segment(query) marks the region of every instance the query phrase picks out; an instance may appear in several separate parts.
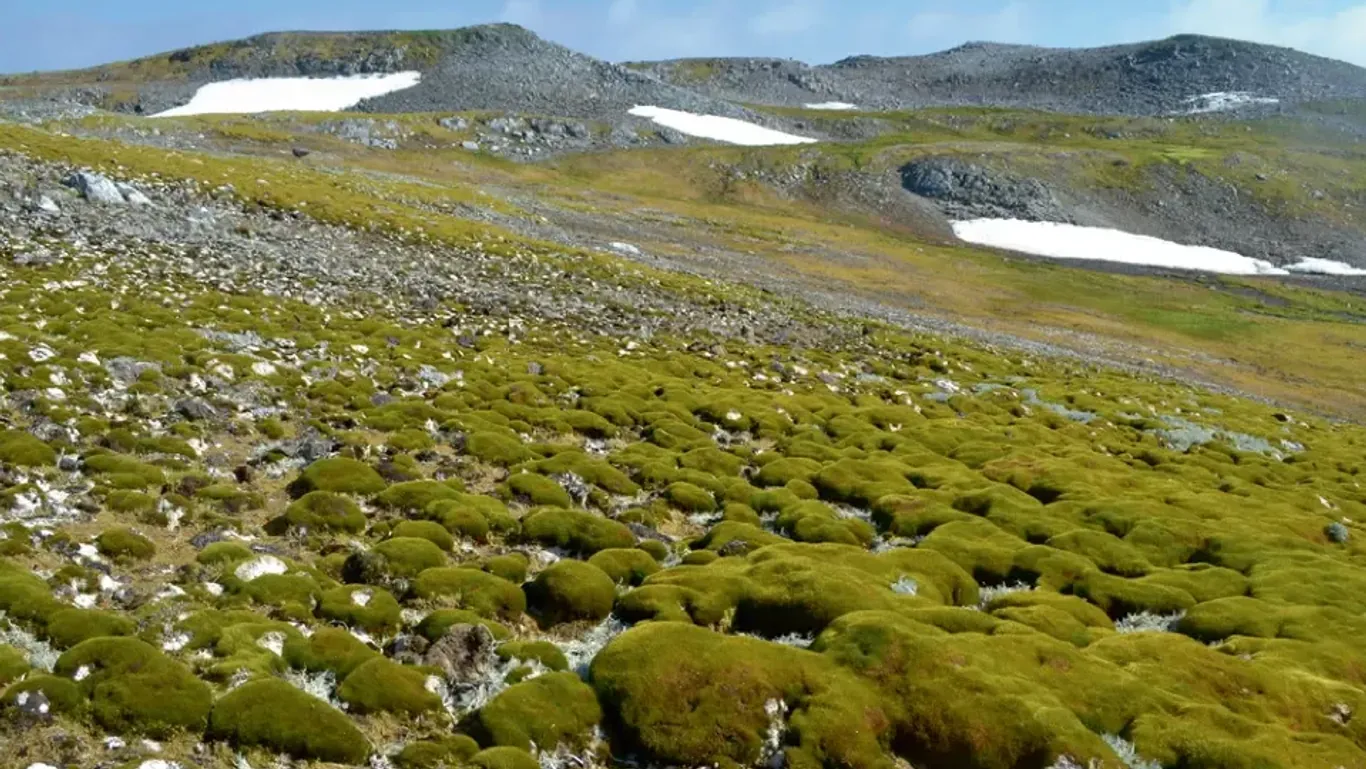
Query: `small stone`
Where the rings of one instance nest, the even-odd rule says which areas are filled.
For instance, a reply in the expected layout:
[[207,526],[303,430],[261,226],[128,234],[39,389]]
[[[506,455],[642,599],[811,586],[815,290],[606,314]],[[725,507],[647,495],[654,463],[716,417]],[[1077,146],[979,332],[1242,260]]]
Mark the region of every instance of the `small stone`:
[[468,141],[468,140],[461,143],[462,148],[468,151],[475,152],[479,151],[481,147],[479,143],[474,141]]
[[294,157],[298,158],[302,158],[307,156],[311,154],[311,150],[301,147],[293,147],[291,151]]

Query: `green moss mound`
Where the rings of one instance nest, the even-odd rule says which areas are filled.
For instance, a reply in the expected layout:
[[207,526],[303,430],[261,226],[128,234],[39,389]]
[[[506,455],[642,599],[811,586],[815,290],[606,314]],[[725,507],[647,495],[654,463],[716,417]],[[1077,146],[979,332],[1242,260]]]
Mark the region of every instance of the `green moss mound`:
[[343,586],[323,593],[316,612],[320,617],[359,628],[373,634],[386,635],[397,631],[401,618],[401,607],[392,594],[382,588],[370,587]]
[[586,512],[560,509],[548,509],[532,513],[522,521],[521,536],[524,540],[536,542],[548,547],[556,547],[576,553],[586,555],[613,548],[629,548],[635,545],[635,537],[624,524]]
[[454,548],[455,540],[451,533],[441,524],[431,521],[401,521],[392,529],[391,536],[395,538],[415,538],[424,539],[432,543],[445,552],[451,552]]
[[297,496],[301,497],[312,491],[323,491],[341,494],[350,494],[367,496],[379,493],[385,489],[385,481],[373,468],[360,461],[344,457],[334,457],[316,461],[305,468],[298,479],[292,484],[291,489]]
[[526,587],[527,605],[544,627],[581,620],[600,621],[610,614],[615,598],[615,585],[607,574],[593,564],[572,560],[561,560],[544,570]]
[[394,763],[401,769],[449,769],[455,767],[469,765],[469,760],[480,750],[477,742],[467,735],[452,735],[441,739],[425,740],[409,743],[394,757]]
[[582,745],[586,740],[590,729],[602,720],[602,712],[593,689],[581,681],[577,675],[565,672],[549,674],[509,687],[471,717],[471,730],[483,745],[518,748],[527,751],[533,746]]
[[298,635],[287,638],[283,650],[283,657],[290,666],[312,672],[330,671],[335,674],[338,680],[342,680],[362,664],[375,658],[379,654],[354,637],[351,633],[339,628],[326,627],[317,629],[310,637]]
[[452,608],[468,609],[483,617],[512,620],[524,613],[527,605],[525,596],[518,586],[499,577],[478,570],[462,568],[437,568],[427,570],[419,574],[413,585],[414,592],[420,598],[437,600],[450,603]]
[[642,549],[611,549],[597,552],[587,562],[600,569],[618,584],[638,585],[651,575],[659,571],[660,567],[656,558]]
[[151,558],[156,552],[155,545],[146,537],[128,528],[121,527],[104,531],[96,539],[96,546],[100,553],[117,560],[143,560]]
[[337,691],[339,699],[351,706],[356,713],[386,712],[404,714],[417,714],[441,708],[441,698],[425,689],[426,675],[416,669],[395,663],[382,657],[376,657],[356,667],[342,682]]
[[511,631],[505,626],[471,611],[456,609],[440,609],[424,617],[415,630],[428,641],[434,641],[445,635],[450,628],[459,625],[482,625],[488,629],[495,639],[501,640],[511,637]]
[[56,452],[48,445],[31,434],[13,430],[0,430],[0,463],[25,467],[50,466],[56,464]]
[[355,502],[342,494],[329,491],[312,491],[290,504],[283,515],[272,521],[268,528],[269,533],[279,535],[290,529],[358,533],[364,530],[366,523],[365,516]]
[[430,480],[419,480],[395,484],[386,489],[375,498],[375,503],[379,506],[398,510],[421,511],[438,501],[447,500],[458,500],[462,494],[460,488],[446,483]]
[[610,722],[614,723],[623,744],[654,760],[685,765],[751,765],[759,759],[771,719],[764,708],[771,702],[785,702],[791,713],[786,751],[787,763],[793,766],[827,766],[892,767],[881,743],[890,737],[891,716],[871,688],[817,654],[746,637],[725,636],[691,625],[669,622],[641,624],[617,637],[592,661],[590,679]]
[[130,733],[160,736],[182,729],[196,731],[203,730],[212,701],[211,690],[183,665],[142,641],[132,638],[105,638],[84,641],[63,654],[57,661],[54,672],[60,676],[75,677],[78,671],[85,671],[77,685],[90,701],[93,715],[102,726],[116,733]]
[[564,654],[557,646],[547,641],[512,641],[500,645],[497,650],[497,655],[503,659],[516,659],[528,661],[537,661],[553,672],[564,671],[568,669],[568,661]]
[[238,748],[257,747],[303,760],[313,759],[345,764],[362,764],[370,754],[371,748],[364,736],[346,715],[283,681],[276,679],[263,679],[244,684],[225,695],[214,705],[209,720],[207,735],[210,739],[223,740]]
[[106,611],[82,609],[68,609],[54,613],[47,625],[47,634],[52,643],[59,648],[71,648],[91,638],[133,635],[137,629],[137,623],[127,616]]
[[31,669],[26,654],[11,646],[0,645],[0,688],[3,688],[26,673]]
[[551,479],[537,473],[523,472],[512,476],[507,480],[509,491],[514,495],[525,500],[533,505],[567,508],[573,506],[573,499],[563,487]]
[[524,749],[509,747],[495,747],[481,751],[469,759],[469,764],[480,769],[538,769],[540,765],[536,758]]

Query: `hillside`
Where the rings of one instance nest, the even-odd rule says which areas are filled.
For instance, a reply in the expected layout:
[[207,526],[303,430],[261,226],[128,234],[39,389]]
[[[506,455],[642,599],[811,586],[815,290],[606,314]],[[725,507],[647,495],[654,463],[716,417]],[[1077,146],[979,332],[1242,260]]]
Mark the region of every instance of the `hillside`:
[[[10,78],[0,91],[0,768],[131,769],[754,767],[758,769],[1366,769],[1366,546],[1366,381],[1366,157],[1360,101],[1344,97],[1355,70],[1282,52],[1305,80],[1279,109],[1167,118],[1158,92],[1131,92],[1134,116],[1095,102],[1073,114],[1009,106],[831,110],[790,105],[850,99],[788,75],[861,71],[866,83],[949,77],[913,60],[754,64],[742,90],[785,79],[770,101],[707,85],[710,70],[612,66],[501,25],[444,33],[279,34],[85,71]],[[1243,275],[1092,259],[1054,258],[968,244],[956,235],[967,221],[1079,226],[1257,261],[1275,271]],[[226,78],[412,72],[421,81],[348,110],[145,117]],[[745,147],[687,132],[736,127],[725,116],[793,132],[803,143]],[[1009,69],[1061,52],[1002,48],[981,95]],[[635,99],[699,111],[672,126],[627,112]],[[988,50],[975,45],[942,55],[952,70]]]
[[633,68],[714,97],[742,102],[784,106],[836,102],[874,110],[956,106],[1003,106],[1080,113],[1154,115],[1216,109],[1229,101],[1200,98],[1212,94],[1233,94],[1292,107],[1303,102],[1366,97],[1366,69],[1278,47],[1187,34],[1159,41],[1090,49],[1054,49],[976,42],[931,55],[900,57],[855,56],[828,65],[814,66],[792,61],[741,59],[699,59],[629,64]]

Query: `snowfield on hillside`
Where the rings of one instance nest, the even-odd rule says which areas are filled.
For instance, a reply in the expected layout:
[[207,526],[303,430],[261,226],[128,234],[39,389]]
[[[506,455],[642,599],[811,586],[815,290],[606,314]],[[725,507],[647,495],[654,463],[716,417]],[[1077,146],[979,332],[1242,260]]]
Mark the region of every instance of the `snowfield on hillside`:
[[631,115],[650,119],[657,124],[690,136],[715,140],[732,144],[749,146],[788,145],[814,143],[818,140],[786,133],[737,119],[708,115],[703,115],[652,106],[637,106],[628,111]]
[[830,102],[814,103],[804,104],[803,106],[808,109],[823,110],[840,110],[845,111],[858,109],[857,105],[844,102],[832,101]]
[[1186,114],[1202,114],[1232,111],[1246,106],[1279,104],[1279,99],[1274,97],[1260,97],[1247,92],[1215,92],[1194,96],[1186,99],[1186,103],[1191,105]]
[[325,78],[277,78],[237,79],[207,84],[199,88],[189,103],[157,114],[152,117],[170,117],[209,114],[240,114],[282,111],[340,111],[353,106],[363,100],[416,86],[421,78],[420,72],[410,71],[381,75],[362,75]]
[[1267,261],[1215,248],[1185,245],[1157,238],[1110,229],[1049,222],[1039,222],[1009,219],[979,219],[952,223],[957,238],[972,244],[1005,249],[1033,255],[1062,259],[1103,261],[1164,268],[1183,269],[1234,275],[1287,275],[1291,274],[1366,275],[1366,271],[1341,262],[1317,258],[1304,259],[1283,269]]

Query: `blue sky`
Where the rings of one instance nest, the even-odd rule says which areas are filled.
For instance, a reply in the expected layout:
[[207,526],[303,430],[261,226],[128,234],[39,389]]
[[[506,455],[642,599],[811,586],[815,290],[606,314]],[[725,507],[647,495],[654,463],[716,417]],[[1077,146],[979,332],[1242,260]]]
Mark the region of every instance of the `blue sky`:
[[457,0],[440,3],[411,0],[235,0],[203,4],[194,0],[66,0],[62,2],[0,1],[0,72],[80,67],[273,30],[304,29],[448,28],[493,21],[518,22],[559,43],[610,60],[726,55],[780,56],[821,64],[857,53],[888,55],[930,52],[975,39],[1063,46],[1098,45],[1162,37],[1179,32],[1198,32],[1285,45],[1366,65],[1366,0],[1073,0]]

